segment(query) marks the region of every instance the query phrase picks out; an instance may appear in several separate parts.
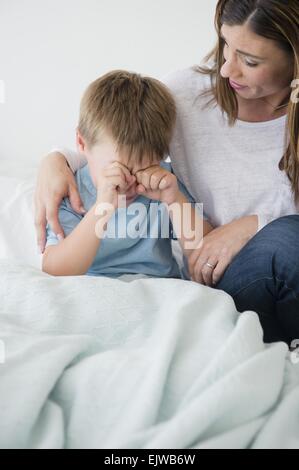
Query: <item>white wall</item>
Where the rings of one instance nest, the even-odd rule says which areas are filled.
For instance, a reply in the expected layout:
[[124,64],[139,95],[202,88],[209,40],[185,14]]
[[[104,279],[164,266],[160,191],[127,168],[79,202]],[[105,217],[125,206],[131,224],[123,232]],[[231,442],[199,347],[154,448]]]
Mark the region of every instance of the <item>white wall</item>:
[[123,68],[155,76],[159,78],[170,71],[198,63],[214,44],[215,38],[213,19],[216,0],[29,0],[0,0],[0,78],[5,84],[5,103],[0,104],[0,159],[11,159],[28,164],[34,164],[53,146],[60,145],[74,147],[74,138],[80,98],[87,84],[105,72],[117,68]]

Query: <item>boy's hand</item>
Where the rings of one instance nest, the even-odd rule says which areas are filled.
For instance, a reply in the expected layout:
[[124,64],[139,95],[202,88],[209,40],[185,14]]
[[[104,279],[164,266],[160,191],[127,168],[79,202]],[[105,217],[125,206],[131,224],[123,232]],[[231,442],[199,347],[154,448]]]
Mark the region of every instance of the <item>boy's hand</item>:
[[97,190],[97,203],[108,203],[113,205],[115,209],[118,207],[118,197],[123,194],[124,195],[129,186],[135,182],[136,178],[130,172],[127,167],[118,162],[114,162],[113,164],[103,170],[99,176],[97,182],[98,187]]
[[175,202],[179,195],[179,189],[176,176],[173,174],[157,165],[149,167],[145,170],[139,171],[136,174],[137,183],[138,183],[137,189],[137,193],[150,199],[157,200],[165,203],[169,205]]

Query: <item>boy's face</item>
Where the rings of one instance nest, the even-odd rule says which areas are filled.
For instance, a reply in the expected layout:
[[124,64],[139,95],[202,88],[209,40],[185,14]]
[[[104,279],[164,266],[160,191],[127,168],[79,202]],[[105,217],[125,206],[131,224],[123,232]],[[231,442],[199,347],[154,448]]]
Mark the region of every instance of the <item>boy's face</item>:
[[[102,172],[114,163],[117,162],[125,166],[134,177],[138,171],[141,171],[155,165],[160,165],[160,161],[158,158],[153,162],[150,163],[150,160],[144,157],[142,164],[134,163],[132,158],[130,162],[127,156],[120,154],[117,150],[117,145],[110,136],[106,134],[101,137],[101,142],[95,145],[91,148],[87,147],[81,135],[77,132],[77,144],[78,150],[86,156],[88,163],[91,177],[96,188],[99,186]],[[133,183],[129,184],[125,193],[126,197],[127,205],[131,204],[138,195],[136,191],[137,186],[136,179]]]

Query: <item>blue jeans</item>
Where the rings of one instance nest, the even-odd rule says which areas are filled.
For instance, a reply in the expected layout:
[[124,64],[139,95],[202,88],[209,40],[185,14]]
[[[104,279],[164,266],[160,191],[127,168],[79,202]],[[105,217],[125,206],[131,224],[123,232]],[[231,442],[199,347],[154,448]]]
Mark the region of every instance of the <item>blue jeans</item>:
[[290,344],[293,339],[299,339],[299,215],[291,215],[276,220],[269,224],[256,234],[240,252],[228,267],[223,277],[215,287],[226,292],[232,296],[238,311],[252,310],[258,313],[264,332],[264,341],[269,342],[281,340]]

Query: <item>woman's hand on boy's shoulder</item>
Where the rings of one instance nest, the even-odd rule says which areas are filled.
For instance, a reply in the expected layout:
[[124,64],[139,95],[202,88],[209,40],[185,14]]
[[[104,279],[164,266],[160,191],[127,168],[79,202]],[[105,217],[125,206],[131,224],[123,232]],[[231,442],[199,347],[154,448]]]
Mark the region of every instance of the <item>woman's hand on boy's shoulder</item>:
[[74,176],[71,170],[68,166],[65,157],[61,153],[56,152],[48,155],[41,162],[38,173],[34,199],[35,205],[35,225],[37,237],[37,242],[41,253],[44,253],[46,242],[46,226],[48,221],[54,233],[63,237],[64,233],[58,218],[58,213],[61,202],[64,197],[69,197],[72,208],[77,212],[81,214],[85,212],[78,190]]

